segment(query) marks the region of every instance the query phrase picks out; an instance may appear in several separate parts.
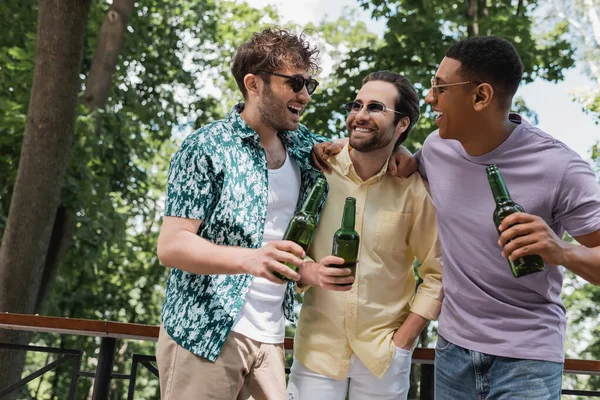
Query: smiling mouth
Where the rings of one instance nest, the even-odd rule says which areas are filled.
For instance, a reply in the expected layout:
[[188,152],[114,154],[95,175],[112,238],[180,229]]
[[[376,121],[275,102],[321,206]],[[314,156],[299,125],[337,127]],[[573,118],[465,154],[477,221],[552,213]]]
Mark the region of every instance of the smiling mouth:
[[288,110],[293,114],[297,116],[299,116],[302,109],[303,108],[292,106],[287,106]]
[[365,134],[369,134],[373,132],[374,130],[374,129],[362,127],[354,127],[353,130],[354,131],[358,133]]

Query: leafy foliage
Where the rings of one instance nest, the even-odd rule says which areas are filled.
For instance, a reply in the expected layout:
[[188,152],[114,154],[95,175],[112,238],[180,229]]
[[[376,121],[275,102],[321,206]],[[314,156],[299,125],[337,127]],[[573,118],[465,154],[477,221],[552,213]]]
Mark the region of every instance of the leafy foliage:
[[[498,35],[512,41],[522,57],[524,65],[524,82],[529,82],[538,77],[552,81],[562,80],[563,70],[573,65],[572,50],[568,42],[561,37],[565,27],[539,37],[533,36],[531,14],[537,5],[537,1],[523,1],[521,7],[508,0],[496,0],[488,3],[487,7],[476,17],[468,17],[467,2],[440,0],[395,0],[391,1],[373,0],[360,0],[359,4],[370,11],[375,19],[381,18],[387,21],[387,30],[381,43],[371,39],[366,46],[352,48],[335,70],[335,85],[313,98],[318,110],[306,118],[308,126],[322,128],[338,125],[340,117],[336,110],[354,96],[367,72],[378,70],[390,70],[402,73],[423,96],[428,90],[430,78],[434,75],[446,49],[457,40],[467,37],[469,27],[476,23],[480,35]],[[422,117],[411,133],[404,145],[414,150],[420,146],[427,134],[436,129],[433,119],[422,101]],[[518,107],[524,109],[522,102]]]

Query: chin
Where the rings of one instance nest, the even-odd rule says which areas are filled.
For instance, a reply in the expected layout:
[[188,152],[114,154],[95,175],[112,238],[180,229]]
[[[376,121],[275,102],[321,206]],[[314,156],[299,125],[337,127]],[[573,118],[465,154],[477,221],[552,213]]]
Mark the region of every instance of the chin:
[[438,134],[439,132],[439,137],[443,139],[452,139],[452,135],[450,134],[445,130],[439,129]]

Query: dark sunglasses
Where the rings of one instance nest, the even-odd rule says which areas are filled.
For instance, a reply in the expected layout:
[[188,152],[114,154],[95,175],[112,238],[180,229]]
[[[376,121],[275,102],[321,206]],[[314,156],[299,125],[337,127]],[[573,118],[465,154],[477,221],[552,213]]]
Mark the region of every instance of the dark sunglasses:
[[387,110],[401,115],[405,115],[404,114],[394,110],[386,107],[384,104],[375,102],[370,103],[365,105],[358,102],[354,101],[348,103],[343,106],[347,113],[358,113],[365,107],[368,114],[376,115],[382,113]]
[[319,82],[314,79],[310,78],[307,79],[301,76],[291,76],[272,72],[266,71],[256,71],[259,73],[261,72],[280,77],[287,78],[293,91],[296,93],[300,92],[304,86],[306,86],[308,94],[311,95],[313,94],[319,84]]

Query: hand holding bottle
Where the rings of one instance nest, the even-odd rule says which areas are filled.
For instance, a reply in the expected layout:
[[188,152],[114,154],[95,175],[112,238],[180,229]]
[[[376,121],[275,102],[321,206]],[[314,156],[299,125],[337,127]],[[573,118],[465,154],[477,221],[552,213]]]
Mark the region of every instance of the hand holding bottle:
[[[493,213],[493,221],[497,228],[499,235],[502,233],[500,229],[501,224],[504,224],[505,228],[509,226],[505,221],[511,215],[517,213],[524,213],[524,209],[520,205],[513,201],[507,188],[503,178],[495,164],[486,167],[486,172],[496,207]],[[507,258],[512,273],[515,277],[519,277],[534,273],[539,272],[544,270],[544,262],[542,258],[539,254],[531,254],[517,258]]]
[[505,217],[499,227],[501,234],[498,243],[503,248],[502,255],[513,261],[522,257],[535,254],[539,255],[548,265],[566,265],[565,254],[566,243],[560,240],[544,220],[540,217],[522,212],[518,212]]
[[245,249],[248,251],[244,255],[242,270],[246,273],[267,279],[272,282],[280,284],[285,283],[285,281],[277,277],[278,273],[290,280],[297,281],[300,279],[300,274],[286,265],[285,262],[298,268],[302,266],[305,253],[301,246],[289,240],[281,240],[279,241],[273,241],[258,249]]
[[334,265],[340,265],[344,264],[344,259],[339,257],[331,256],[326,256],[317,263],[312,261],[306,262],[301,271],[302,277],[300,284],[315,286],[325,290],[340,291],[347,291],[351,289],[354,278],[351,274],[350,269],[331,266]]

